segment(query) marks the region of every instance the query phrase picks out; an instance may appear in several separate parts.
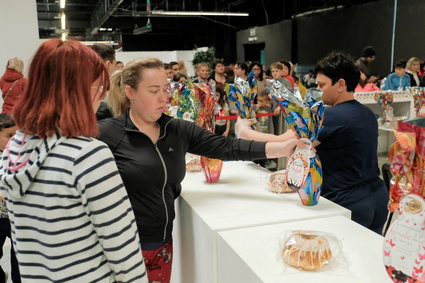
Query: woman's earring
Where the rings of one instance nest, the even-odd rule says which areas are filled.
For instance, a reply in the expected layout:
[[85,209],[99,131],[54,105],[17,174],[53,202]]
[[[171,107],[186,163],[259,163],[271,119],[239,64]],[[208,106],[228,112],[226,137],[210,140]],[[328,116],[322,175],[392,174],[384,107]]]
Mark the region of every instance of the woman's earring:
[[130,99],[130,103],[133,104],[134,100],[135,99]]

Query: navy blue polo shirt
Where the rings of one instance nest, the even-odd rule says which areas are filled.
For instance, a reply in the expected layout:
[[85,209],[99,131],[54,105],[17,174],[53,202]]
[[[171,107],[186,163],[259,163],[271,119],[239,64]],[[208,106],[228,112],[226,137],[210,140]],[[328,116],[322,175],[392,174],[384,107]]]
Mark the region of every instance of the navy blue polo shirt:
[[344,206],[352,204],[366,197],[385,186],[379,176],[379,171],[377,159],[378,125],[374,114],[371,110],[355,100],[351,100],[336,105],[325,110],[323,128],[318,137],[321,143],[316,149],[323,166],[323,186],[321,195],[332,201]]

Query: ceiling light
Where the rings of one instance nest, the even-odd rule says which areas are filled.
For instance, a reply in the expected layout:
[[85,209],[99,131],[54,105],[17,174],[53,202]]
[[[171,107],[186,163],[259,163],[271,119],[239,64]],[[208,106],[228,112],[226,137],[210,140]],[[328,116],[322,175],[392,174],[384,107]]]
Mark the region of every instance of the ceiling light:
[[213,12],[193,11],[173,11],[153,10],[155,11],[151,11],[152,15],[159,15],[180,16],[249,16],[249,13],[244,13],[224,12]]
[[60,8],[63,9],[65,8],[65,0],[60,0]]
[[63,30],[66,29],[65,14],[66,13],[62,13],[61,18],[61,27]]
[[99,28],[99,31],[106,31],[106,28]]

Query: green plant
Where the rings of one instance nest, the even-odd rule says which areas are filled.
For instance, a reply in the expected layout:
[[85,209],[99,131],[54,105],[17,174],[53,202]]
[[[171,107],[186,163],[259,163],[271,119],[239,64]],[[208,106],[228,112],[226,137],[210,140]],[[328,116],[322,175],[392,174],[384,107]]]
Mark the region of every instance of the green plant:
[[193,66],[196,66],[196,64],[203,62],[207,63],[210,67],[211,68],[213,63],[215,59],[215,49],[214,47],[210,47],[206,50],[208,51],[199,51],[194,54],[194,57],[192,61]]

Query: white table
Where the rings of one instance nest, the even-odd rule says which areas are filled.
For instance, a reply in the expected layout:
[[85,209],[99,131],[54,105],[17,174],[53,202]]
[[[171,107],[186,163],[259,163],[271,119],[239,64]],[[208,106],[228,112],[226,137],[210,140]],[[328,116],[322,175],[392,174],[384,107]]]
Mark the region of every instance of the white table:
[[221,231],[271,224],[299,221],[309,219],[340,215],[350,218],[352,212],[322,197],[317,205],[312,207],[303,206],[296,193],[278,195],[265,190],[267,183],[267,176],[270,172],[250,162],[225,162],[220,180],[217,184],[207,184],[204,180],[203,173],[187,173],[182,186],[182,193],[179,203],[179,215],[176,219],[175,224],[178,233],[174,233],[175,259],[173,282],[196,283],[204,283],[217,282],[217,233]]
[[[218,282],[225,283],[243,282],[248,283],[269,283],[286,282],[309,283],[313,282],[346,283],[356,282],[361,283],[392,283],[385,270],[382,258],[383,237],[342,216],[316,219],[240,229],[218,232]],[[345,266],[337,262],[330,268],[317,272],[300,271],[294,268],[284,266],[283,261],[279,261],[278,255],[282,233],[286,230],[300,230],[298,229],[320,231],[333,233],[341,242],[343,252],[347,265]]]

